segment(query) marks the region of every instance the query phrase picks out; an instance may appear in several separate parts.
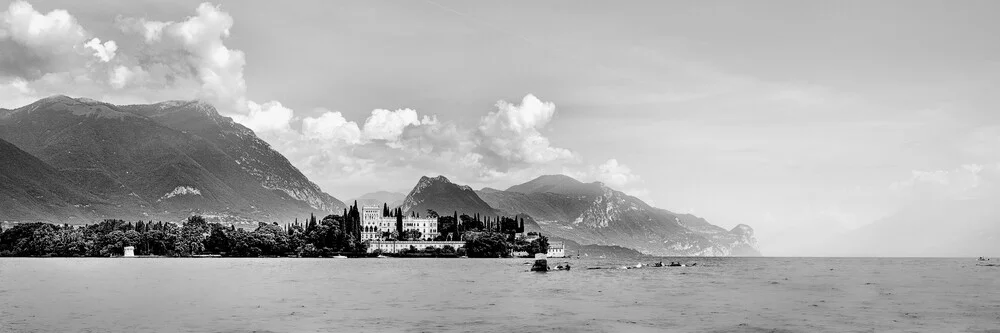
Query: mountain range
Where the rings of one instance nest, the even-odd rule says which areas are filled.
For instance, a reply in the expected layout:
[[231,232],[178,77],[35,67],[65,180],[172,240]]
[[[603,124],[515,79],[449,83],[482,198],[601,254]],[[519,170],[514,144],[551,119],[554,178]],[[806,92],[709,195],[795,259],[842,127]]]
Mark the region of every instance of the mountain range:
[[523,214],[532,217],[526,224],[526,230],[536,229],[555,238],[583,244],[621,246],[652,255],[719,256],[751,256],[760,255],[752,228],[741,224],[730,230],[725,230],[693,215],[675,213],[650,206],[639,199],[613,189],[600,182],[584,183],[564,175],[547,175],[504,190],[485,188],[477,192],[466,186],[455,184],[443,176],[422,178],[406,198],[402,207],[405,212],[414,211],[420,213],[430,209],[440,212],[459,212],[509,216]]
[[31,190],[51,193],[33,193],[36,203],[25,199],[24,194],[5,197],[0,205],[17,206],[20,213],[0,212],[0,220],[26,219],[64,222],[68,219],[116,218],[178,220],[198,213],[209,219],[233,221],[274,221],[306,216],[311,213],[337,211],[345,207],[344,203],[322,191],[287,160],[247,128],[220,114],[209,104],[196,101],[172,101],[154,104],[120,106],[87,99],[53,96],[14,110],[0,109],[0,138],[33,158],[28,158],[6,146],[13,156],[20,156],[6,177],[22,179],[4,188],[5,193]]
[[[139,105],[115,105],[88,99],[55,95],[15,109],[0,110],[0,221],[46,221],[58,223],[87,223],[104,218],[178,221],[197,213],[211,221],[231,222],[286,221],[314,214],[320,215],[342,211],[346,204],[324,192],[253,131],[220,114],[209,104],[197,101],[176,101]],[[452,213],[488,216],[516,216],[524,218],[526,230],[543,232],[556,240],[565,240],[568,248],[628,255],[634,250],[656,255],[759,255],[752,229],[744,224],[727,231],[695,216],[662,210],[598,182],[584,183],[563,175],[549,175],[503,190],[485,188],[477,191],[468,186],[455,184],[443,176],[420,178],[408,195],[383,191],[364,195],[356,199],[362,205],[386,203],[420,215],[431,209],[443,214]]]

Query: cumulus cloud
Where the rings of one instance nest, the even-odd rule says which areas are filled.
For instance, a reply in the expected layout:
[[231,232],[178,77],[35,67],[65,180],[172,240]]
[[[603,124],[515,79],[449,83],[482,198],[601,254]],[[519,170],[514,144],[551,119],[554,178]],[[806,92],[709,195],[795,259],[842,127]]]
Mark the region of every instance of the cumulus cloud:
[[614,186],[623,186],[631,184],[639,179],[638,175],[633,174],[630,168],[623,164],[621,164],[615,159],[610,159],[597,167],[597,179],[605,183]]
[[44,14],[35,10],[31,4],[23,1],[14,1],[8,6],[7,10],[0,14],[0,76],[16,76],[28,79],[36,79],[48,73],[63,71],[80,65],[84,55],[83,43],[88,34],[66,10],[54,10]]
[[361,131],[356,123],[348,120],[339,112],[326,111],[322,113],[320,117],[307,117],[302,120],[302,133],[307,139],[332,140],[340,143],[349,144],[360,144],[362,139]]
[[258,104],[252,101],[248,103],[248,114],[235,116],[234,119],[239,122],[258,133],[265,132],[286,132],[291,130],[290,125],[293,118],[293,110],[285,107],[279,102],[273,101],[262,104]]
[[[243,69],[246,63],[244,53],[239,50],[229,49],[224,43],[224,39],[230,37],[230,30],[234,22],[233,17],[218,6],[203,2],[196,9],[196,14],[178,22],[169,21],[165,22],[131,18],[118,18],[118,24],[123,32],[139,34],[146,43],[151,45],[153,63],[181,60],[194,71],[189,74],[195,75],[200,86],[197,97],[211,102],[224,112],[242,114],[247,118],[257,110],[250,110],[254,106],[246,99],[246,85],[243,74]],[[164,68],[175,72],[170,75],[186,74],[187,68],[178,64],[167,64]]]
[[364,132],[366,139],[373,140],[377,140],[396,141],[402,133],[405,127],[420,125],[421,123],[416,111],[409,109],[404,109],[392,111],[381,109],[375,109],[371,113],[364,123]]
[[113,41],[108,41],[102,44],[99,38],[94,38],[87,42],[84,46],[94,51],[94,55],[98,58],[103,62],[109,62],[113,58],[114,58],[117,47],[116,43]]
[[364,119],[348,120],[343,113],[321,109],[313,116],[297,117],[296,112],[279,101],[261,101],[248,98],[244,70],[247,64],[244,52],[225,45],[235,19],[221,7],[207,3],[197,6],[191,16],[168,21],[161,21],[119,16],[114,23],[124,34],[113,40],[93,35],[64,9],[42,14],[25,1],[16,1],[0,17],[0,107],[19,107],[40,98],[56,94],[65,94],[124,104],[147,103],[178,99],[199,99],[211,103],[223,114],[253,130],[306,174],[328,188],[352,181],[367,183],[392,180],[413,181],[415,174],[446,174],[457,181],[480,185],[498,181],[521,181],[568,167],[585,170],[594,177],[613,185],[627,185],[637,179],[626,166],[613,159],[600,166],[584,166],[574,152],[554,145],[543,132],[556,117],[556,105],[529,94],[516,102],[498,101],[492,110],[468,110],[483,114],[477,120],[466,124],[440,119],[436,115],[407,108],[393,110],[374,109]]
[[528,94],[522,100],[520,105],[513,104],[505,101],[499,101],[496,105],[497,110],[490,113],[483,117],[478,127],[482,141],[486,150],[509,162],[538,163],[547,163],[559,160],[567,160],[575,158],[573,153],[566,149],[554,147],[550,144],[550,140],[539,132],[553,118],[555,111],[555,104],[550,102],[543,102],[532,94]]
[[44,49],[51,52],[64,52],[73,50],[85,37],[85,31],[66,10],[54,10],[46,14],[42,14],[34,9],[32,5],[24,1],[16,1],[11,3],[2,16],[2,37],[8,38],[29,47]]

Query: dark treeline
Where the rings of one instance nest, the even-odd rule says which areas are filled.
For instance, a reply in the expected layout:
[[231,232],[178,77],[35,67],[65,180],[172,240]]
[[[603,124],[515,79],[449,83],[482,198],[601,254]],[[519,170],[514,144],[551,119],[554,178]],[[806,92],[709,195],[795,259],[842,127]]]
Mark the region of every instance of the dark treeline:
[[[125,246],[133,246],[136,255],[173,256],[186,256],[212,254],[237,257],[286,256],[320,257],[346,253],[361,254],[366,252],[369,243],[361,241],[360,213],[356,203],[338,215],[329,215],[319,220],[314,215],[302,222],[297,221],[282,225],[275,223],[260,223],[253,231],[215,223],[208,223],[200,216],[191,216],[181,225],[169,222],[106,220],[99,223],[81,226],[61,225],[40,222],[17,224],[5,230],[0,229],[0,256],[104,257],[122,255]],[[543,236],[535,237],[530,241],[515,236],[524,232],[524,219],[500,216],[460,215],[456,211],[450,216],[441,216],[429,209],[427,217],[437,218],[440,235],[433,240],[465,240],[464,248],[447,250],[415,249],[409,254],[424,253],[435,256],[466,255],[470,257],[493,257],[508,256],[511,252],[546,253],[549,241]],[[418,230],[403,230],[403,213],[400,208],[390,209],[384,204],[382,215],[396,217],[395,230],[384,234],[385,240],[425,240]]]
[[18,224],[0,233],[0,256],[50,256],[73,257],[101,257],[122,255],[125,246],[134,246],[136,255],[185,256],[204,254],[244,257],[297,255],[310,257],[329,256],[338,253],[364,253],[368,246],[351,233],[351,222],[349,217],[330,215],[318,221],[313,216],[304,223],[294,223],[283,228],[276,223],[259,223],[256,229],[251,231],[215,223],[206,223],[201,216],[191,216],[181,227],[173,223],[139,221],[134,223],[120,220],[105,220],[99,223],[82,226],[60,225],[39,222]]
[[452,216],[441,216],[436,212],[432,210],[427,210],[428,217],[437,217],[439,233],[442,240],[466,240],[467,236],[472,232],[478,233],[487,232],[497,233],[506,235],[508,241],[513,242],[516,234],[524,233],[524,218],[501,216],[481,216],[480,214],[468,215],[464,214],[460,215],[455,211]]

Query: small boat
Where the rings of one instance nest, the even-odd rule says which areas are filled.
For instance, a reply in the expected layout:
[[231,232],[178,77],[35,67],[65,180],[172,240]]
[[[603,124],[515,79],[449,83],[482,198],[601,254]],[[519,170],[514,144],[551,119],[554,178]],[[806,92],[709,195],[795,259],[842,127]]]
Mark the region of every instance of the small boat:
[[383,255],[379,255],[375,258],[387,258],[387,257]]
[[344,259],[348,258],[348,257],[341,255],[335,255],[337,256],[333,256],[333,258],[338,259]]
[[536,259],[531,269],[532,272],[546,272],[550,269],[547,265],[547,256],[544,254],[536,254],[535,257]]

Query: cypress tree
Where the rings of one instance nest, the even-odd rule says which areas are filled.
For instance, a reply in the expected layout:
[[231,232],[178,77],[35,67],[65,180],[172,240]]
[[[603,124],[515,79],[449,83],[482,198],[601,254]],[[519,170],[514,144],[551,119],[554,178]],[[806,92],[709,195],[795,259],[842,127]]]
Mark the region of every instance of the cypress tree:
[[402,234],[403,230],[402,220],[403,220],[402,212],[401,208],[397,208],[396,221],[396,230],[398,234]]

